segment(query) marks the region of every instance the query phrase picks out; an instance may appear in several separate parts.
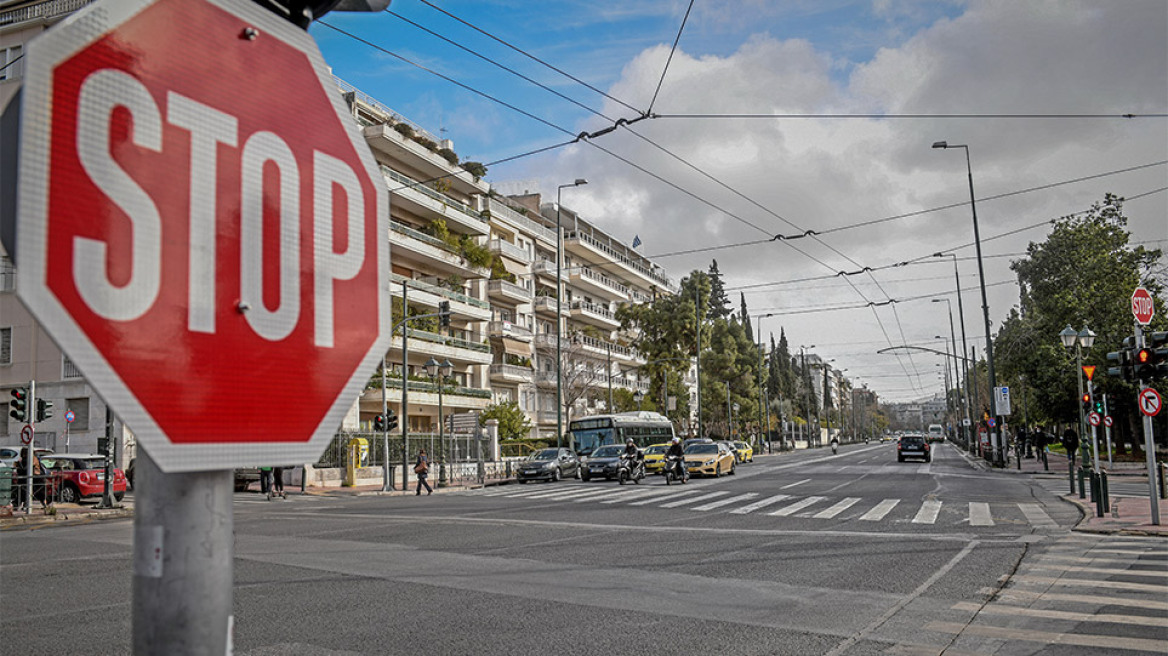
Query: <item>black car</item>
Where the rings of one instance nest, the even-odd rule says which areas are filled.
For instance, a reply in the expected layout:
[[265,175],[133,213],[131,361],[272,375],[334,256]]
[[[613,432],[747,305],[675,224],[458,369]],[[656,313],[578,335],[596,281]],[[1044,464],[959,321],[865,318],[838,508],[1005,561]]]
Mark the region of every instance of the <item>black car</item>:
[[897,454],[898,462],[903,462],[908,458],[921,458],[926,462],[931,462],[931,448],[927,441],[926,437],[922,435],[906,435],[899,439],[897,445]]
[[581,473],[579,462],[574,452],[566,448],[545,448],[532,453],[524,460],[520,462],[516,476],[519,483],[525,483],[532,480],[542,480],[555,481],[568,477],[574,477],[579,478]]
[[608,480],[616,478],[621,456],[625,449],[625,445],[615,444],[600,446],[592,452],[582,470],[581,475],[584,481],[602,477]]

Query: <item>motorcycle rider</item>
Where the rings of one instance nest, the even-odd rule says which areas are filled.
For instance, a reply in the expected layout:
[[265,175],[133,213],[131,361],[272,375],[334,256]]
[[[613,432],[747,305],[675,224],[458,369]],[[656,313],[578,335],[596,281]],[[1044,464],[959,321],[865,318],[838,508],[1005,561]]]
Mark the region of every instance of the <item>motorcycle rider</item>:
[[621,457],[628,462],[629,471],[632,478],[637,478],[638,469],[643,467],[643,455],[633,439],[630,438],[626,440],[626,448]]
[[832,451],[833,455],[837,453],[839,445],[839,441],[837,437],[833,437],[830,444]]
[[680,470],[679,479],[683,479],[688,478],[688,472],[684,464],[684,450],[680,438],[676,436],[674,436],[665,455],[667,466],[672,467],[677,466]]

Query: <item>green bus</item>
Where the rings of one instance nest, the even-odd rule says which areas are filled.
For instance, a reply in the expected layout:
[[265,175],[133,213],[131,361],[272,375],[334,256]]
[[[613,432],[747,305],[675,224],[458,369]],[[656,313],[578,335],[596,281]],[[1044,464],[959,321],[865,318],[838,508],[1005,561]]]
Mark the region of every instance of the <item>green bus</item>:
[[581,456],[588,456],[598,447],[609,444],[622,444],[631,437],[641,449],[653,444],[669,442],[674,436],[673,423],[658,412],[637,411],[624,413],[592,416],[571,421],[569,427],[572,448]]

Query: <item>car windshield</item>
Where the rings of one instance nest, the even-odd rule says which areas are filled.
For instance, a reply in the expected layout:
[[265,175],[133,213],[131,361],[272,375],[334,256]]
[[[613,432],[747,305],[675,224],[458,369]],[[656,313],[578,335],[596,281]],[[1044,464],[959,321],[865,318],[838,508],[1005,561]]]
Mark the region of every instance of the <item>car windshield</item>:
[[533,461],[538,460],[552,460],[558,458],[558,449],[542,449],[531,454],[528,459]]
[[613,428],[597,428],[599,429],[581,430],[573,430],[572,434],[574,441],[575,449],[579,455],[588,455],[593,453],[598,447],[607,442],[611,442],[613,437]]
[[905,437],[900,440],[901,444],[911,446],[916,446],[920,445],[924,443],[924,439],[920,437]]
[[738,442],[734,443],[736,448],[741,449],[745,449],[749,447],[749,445],[743,442]]
[[660,454],[664,453],[669,449],[668,445],[656,445],[652,446],[645,450],[646,455],[656,454]]
[[686,448],[684,452],[686,454],[698,454],[702,455],[709,454],[717,454],[719,451],[717,444],[693,444]]
[[591,456],[594,458],[617,457],[624,451],[624,447],[619,445],[607,445],[602,447],[601,447],[592,452]]

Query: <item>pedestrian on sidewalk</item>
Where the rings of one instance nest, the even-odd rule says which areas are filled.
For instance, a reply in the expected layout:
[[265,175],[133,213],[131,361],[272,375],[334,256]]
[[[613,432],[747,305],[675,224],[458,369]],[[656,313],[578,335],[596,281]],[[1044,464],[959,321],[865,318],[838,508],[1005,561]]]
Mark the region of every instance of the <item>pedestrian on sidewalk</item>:
[[432,487],[427,483],[428,471],[428,460],[424,448],[418,450],[418,452],[414,469],[417,479],[416,495],[420,495],[423,485],[427,491],[427,495],[432,494]]
[[283,479],[283,467],[274,467],[272,471],[272,477],[273,475],[272,484],[273,496],[277,495],[282,498],[286,498],[284,490]]
[[1071,428],[1067,428],[1062,437],[1062,444],[1066,452],[1072,468],[1074,467],[1076,458],[1076,453],[1079,447],[1079,439],[1076,432]]
[[1048,441],[1048,437],[1044,426],[1039,426],[1034,434],[1035,452],[1038,459],[1043,463],[1045,468],[1047,465],[1047,457],[1046,448]]

